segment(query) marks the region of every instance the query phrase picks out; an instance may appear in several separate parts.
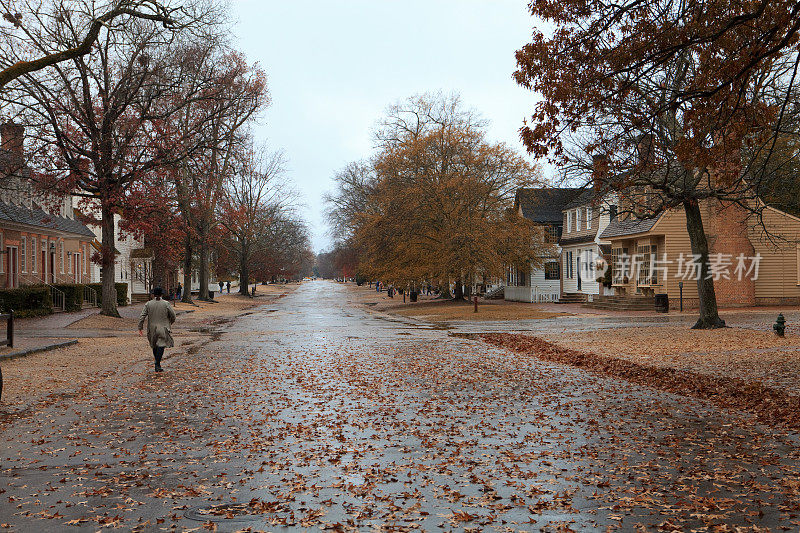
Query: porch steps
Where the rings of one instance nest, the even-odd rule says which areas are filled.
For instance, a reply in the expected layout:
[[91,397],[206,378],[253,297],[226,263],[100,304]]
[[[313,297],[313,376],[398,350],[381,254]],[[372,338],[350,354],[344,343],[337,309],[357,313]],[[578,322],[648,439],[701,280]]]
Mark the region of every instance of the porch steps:
[[133,305],[146,302],[150,299],[148,294],[132,294],[131,297],[131,305]]
[[582,304],[587,302],[587,295],[580,293],[565,293],[560,296],[558,303],[565,304]]
[[499,300],[504,299],[505,287],[501,286],[487,292],[484,296],[484,300]]
[[650,311],[654,310],[654,298],[645,296],[595,296],[593,302],[584,303],[584,307],[593,309],[615,311]]

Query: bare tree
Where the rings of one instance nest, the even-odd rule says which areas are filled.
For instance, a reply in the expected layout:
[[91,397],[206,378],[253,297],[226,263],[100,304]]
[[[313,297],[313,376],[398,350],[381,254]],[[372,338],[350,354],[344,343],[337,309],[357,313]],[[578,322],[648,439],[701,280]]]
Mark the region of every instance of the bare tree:
[[[114,215],[121,214],[129,187],[148,173],[185,157],[190,151],[183,140],[164,135],[162,121],[192,100],[205,98],[203,94],[190,95],[188,99],[175,98],[175,73],[168,67],[176,37],[172,31],[165,31],[162,24],[148,18],[133,18],[113,31],[102,29],[92,52],[54,65],[48,69],[25,74],[0,96],[14,108],[23,123],[33,128],[39,166],[47,171],[42,178],[42,186],[92,199],[91,205],[99,205],[99,223],[102,228],[102,250],[101,257],[103,293],[102,313],[119,317],[114,296],[115,263],[114,238],[116,229]],[[60,16],[58,30],[48,34],[48,41],[39,45],[54,50],[65,49],[80,38],[84,15],[66,9]]]
[[[156,0],[121,0],[102,2],[79,2],[62,0],[40,1],[0,0],[0,15],[6,24],[0,26],[0,89],[13,80],[42,69],[89,54],[103,31],[119,30],[135,18],[160,23],[166,28],[175,29],[190,22],[186,18],[187,12],[180,7]],[[66,17],[73,21],[74,32],[69,42],[62,42],[63,47],[55,49],[50,46],[63,28],[63,22]]]
[[233,249],[238,260],[239,268],[240,293],[247,295],[251,265],[254,254],[262,250],[269,244],[274,231],[274,226],[281,224],[284,213],[291,205],[294,195],[287,193],[287,186],[281,179],[285,169],[285,159],[281,152],[267,153],[264,149],[251,147],[237,159],[233,173],[225,182],[224,193],[220,207],[220,220],[226,234],[228,243]]
[[184,242],[184,284],[187,288],[182,301],[191,302],[191,285],[193,261],[196,255],[200,282],[199,299],[208,301],[209,263],[210,239],[220,223],[217,217],[219,202],[223,195],[225,180],[232,176],[236,157],[247,145],[247,127],[270,102],[265,75],[258,67],[249,65],[242,55],[232,51],[218,41],[191,45],[178,52],[174,69],[180,76],[180,91],[187,94],[206,93],[209,87],[215,87],[213,95],[186,105],[169,119],[169,129],[198,147],[190,157],[171,167],[170,176],[175,188],[179,211],[188,230]]

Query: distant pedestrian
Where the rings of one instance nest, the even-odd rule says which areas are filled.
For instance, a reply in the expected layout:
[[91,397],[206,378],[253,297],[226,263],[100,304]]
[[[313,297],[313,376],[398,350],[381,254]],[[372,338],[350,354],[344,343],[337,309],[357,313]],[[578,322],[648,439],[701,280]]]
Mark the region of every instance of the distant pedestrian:
[[140,316],[138,327],[140,336],[143,335],[143,331],[145,320],[147,318],[147,337],[153,352],[155,363],[155,372],[163,372],[160,363],[164,353],[165,348],[169,348],[174,346],[174,342],[171,334],[171,326],[177,317],[170,303],[162,299],[163,291],[162,287],[155,287],[152,292],[155,299],[147,302],[144,307]]
[[227,294],[231,294],[230,293],[231,284],[230,281],[227,281],[226,284]]
[[219,293],[222,294],[224,285],[224,282],[220,280],[219,283]]
[[181,300],[182,288],[182,286],[180,282],[179,282],[176,289],[176,298],[177,300]]

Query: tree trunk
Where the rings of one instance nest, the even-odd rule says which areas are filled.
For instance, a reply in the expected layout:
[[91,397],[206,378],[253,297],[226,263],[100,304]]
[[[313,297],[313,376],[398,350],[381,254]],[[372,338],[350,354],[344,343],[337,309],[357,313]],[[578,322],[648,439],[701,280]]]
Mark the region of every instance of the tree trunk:
[[240,250],[240,266],[239,270],[240,286],[239,293],[249,296],[249,271],[247,258],[248,254],[247,247],[243,244]]
[[199,259],[198,274],[200,287],[199,288],[199,300],[204,301],[209,301],[209,291],[208,252],[206,234],[200,235],[199,254]]
[[168,294],[170,288],[166,282],[166,265],[160,254],[156,254],[152,262],[152,281],[153,287],[161,287]]
[[183,272],[183,292],[181,301],[185,303],[192,303],[191,293],[192,275],[192,254],[193,252],[191,238],[188,232],[185,238],[185,252]]
[[697,200],[688,200],[683,203],[686,216],[687,231],[690,239],[692,252],[695,256],[699,256],[700,266],[700,274],[697,280],[700,316],[692,329],[712,329],[725,327],[725,322],[719,317],[713,279],[707,279],[709,264],[709,247],[707,237],[703,228],[701,211]]
[[464,296],[463,289],[462,281],[460,277],[456,281],[453,293],[453,298],[457,300],[462,300]]
[[120,316],[117,307],[117,294],[115,284],[115,224],[113,211],[107,202],[101,201],[102,233],[101,260],[102,307],[101,314],[107,316],[119,318]]
[[444,280],[444,281],[440,283],[441,289],[440,294],[440,298],[445,299],[450,299],[452,296],[450,292],[449,284],[449,280]]

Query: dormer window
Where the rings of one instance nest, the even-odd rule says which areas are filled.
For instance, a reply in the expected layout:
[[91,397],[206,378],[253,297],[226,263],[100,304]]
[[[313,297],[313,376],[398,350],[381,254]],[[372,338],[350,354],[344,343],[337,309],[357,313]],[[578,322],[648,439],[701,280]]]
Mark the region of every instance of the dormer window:
[[571,233],[572,231],[572,211],[568,211],[566,215],[567,221],[566,220],[566,224],[567,230],[566,228],[567,233]]
[[585,209],[586,225],[586,229],[591,229],[592,225],[592,208],[590,207],[586,207]]
[[576,222],[576,231],[581,231],[581,212],[580,208],[575,210]]

